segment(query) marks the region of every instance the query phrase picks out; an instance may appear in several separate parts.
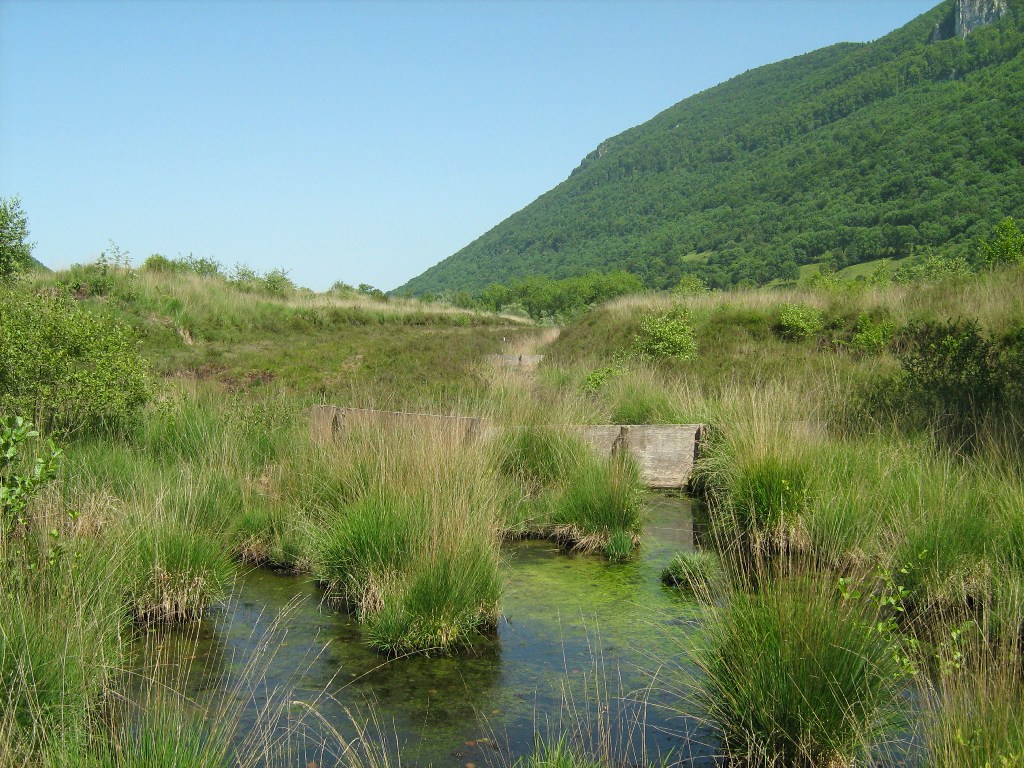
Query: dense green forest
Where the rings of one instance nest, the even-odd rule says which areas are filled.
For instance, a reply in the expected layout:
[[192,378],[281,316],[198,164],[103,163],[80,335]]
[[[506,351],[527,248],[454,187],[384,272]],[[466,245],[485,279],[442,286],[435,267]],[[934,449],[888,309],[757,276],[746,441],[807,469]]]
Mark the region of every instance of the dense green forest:
[[795,278],[800,265],[816,263],[835,268],[923,251],[962,253],[1006,216],[1024,215],[1024,99],[1024,1],[1009,0],[1003,19],[968,34],[932,42],[932,31],[949,23],[955,2],[948,0],[889,35],[867,44],[840,44],[751,71],[683,101],[644,123],[600,144],[565,181],[458,252],[398,289],[396,293],[472,291],[532,275],[560,278],[625,269],[654,289],[675,285],[684,275],[695,275],[713,288]]

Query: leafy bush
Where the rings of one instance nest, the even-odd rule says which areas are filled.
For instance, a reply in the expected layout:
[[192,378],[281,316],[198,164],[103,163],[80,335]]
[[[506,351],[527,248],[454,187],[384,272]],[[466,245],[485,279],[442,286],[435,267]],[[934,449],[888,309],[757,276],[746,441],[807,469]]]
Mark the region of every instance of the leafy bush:
[[0,281],[8,281],[24,269],[31,258],[32,245],[28,240],[27,218],[21,208],[19,196],[9,198],[0,197]]
[[785,303],[780,307],[778,319],[778,329],[779,335],[786,339],[797,341],[806,339],[818,333],[823,328],[823,317],[820,311],[807,305],[792,303]]
[[127,254],[112,244],[112,253],[104,252],[94,262],[73,265],[59,281],[60,287],[79,298],[114,296],[129,299],[134,298],[135,292],[132,284],[136,274],[127,261]]
[[224,277],[223,269],[220,263],[213,259],[204,257],[196,257],[191,254],[187,256],[175,258],[169,258],[161,254],[153,254],[143,262],[142,269],[146,271],[159,272],[189,273],[204,277]]
[[850,344],[853,349],[868,353],[878,353],[884,350],[890,344],[895,332],[895,322],[889,319],[875,320],[866,314],[861,314],[858,318]]
[[687,311],[683,307],[677,306],[667,311],[644,316],[640,320],[639,331],[634,340],[633,348],[637,354],[654,358],[673,358],[681,360],[690,360],[696,355],[697,345],[694,329]]
[[58,463],[63,452],[51,443],[45,452],[29,463],[21,454],[31,439],[38,437],[38,432],[32,430],[32,424],[19,417],[14,417],[4,422],[0,420],[0,533],[5,541],[10,541],[15,534],[27,528],[28,524],[25,514],[28,504],[39,488],[55,476]]
[[684,275],[672,290],[672,293],[683,296],[694,296],[708,294],[710,290],[704,280],[695,275]]
[[1015,263],[1024,265],[1024,234],[1012,218],[1008,217],[995,227],[992,237],[982,243],[979,254],[983,264],[991,267]]
[[887,379],[879,385],[874,402],[892,410],[907,425],[934,429],[936,434],[954,448],[970,448],[983,424],[1006,408],[1016,411],[1020,407],[1024,377],[1024,331],[1019,329],[998,339],[982,332],[975,321],[927,322],[910,323],[899,335],[897,354],[903,372],[895,379]]
[[147,362],[141,357],[130,329],[96,313],[84,311],[66,297],[33,295],[21,291],[0,289],[0,413],[21,413],[46,428],[69,432],[120,423],[135,413],[152,395],[153,387]]

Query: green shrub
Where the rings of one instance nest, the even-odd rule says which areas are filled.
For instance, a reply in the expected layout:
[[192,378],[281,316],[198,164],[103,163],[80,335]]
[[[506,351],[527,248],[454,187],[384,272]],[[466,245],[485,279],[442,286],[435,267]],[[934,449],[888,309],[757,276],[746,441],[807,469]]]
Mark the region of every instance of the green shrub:
[[779,309],[777,326],[779,335],[783,338],[796,341],[807,339],[818,333],[823,327],[823,317],[820,311],[810,306],[794,303],[784,303]]
[[27,222],[27,217],[21,208],[21,201],[17,195],[10,198],[0,197],[0,283],[11,281],[30,264],[33,245],[28,239],[29,233]]
[[623,375],[626,371],[622,364],[615,363],[592,371],[585,376],[583,384],[583,389],[587,392],[592,394],[597,392],[601,389],[611,380]]
[[146,361],[140,356],[136,342],[129,328],[95,313],[85,311],[63,296],[31,295],[17,290],[0,288],[0,413],[21,413],[45,428],[69,433],[92,428],[121,424],[137,413],[153,394],[153,384]]
[[673,358],[681,360],[689,360],[696,356],[697,344],[694,330],[689,314],[685,308],[677,306],[667,311],[646,315],[639,320],[639,332],[634,339],[633,348],[637,354],[657,359],[662,358]]
[[857,320],[851,340],[850,346],[859,351],[874,354],[884,351],[892,341],[895,331],[895,322],[888,319],[875,320],[866,314],[861,314]]
[[[5,421],[0,420],[0,534],[3,542],[10,542],[13,537],[22,535],[28,531],[29,523],[26,513],[29,503],[41,486],[53,479],[63,452],[51,442],[43,453],[31,460],[23,455],[25,449],[39,433],[32,429],[32,424],[19,417],[14,417]],[[2,552],[0,552],[0,565],[2,565]]]
[[896,354],[902,369],[900,376],[880,381],[868,401],[873,407],[893,413],[907,427],[931,429],[941,441],[956,449],[972,449],[980,429],[991,419],[1012,418],[1013,413],[1020,415],[1024,399],[1024,331],[1018,330],[999,338],[983,333],[975,321],[913,322],[900,332]]
[[695,275],[684,275],[672,290],[672,293],[683,296],[695,296],[707,294],[710,290],[704,280]]
[[892,652],[890,637],[876,629],[875,616],[857,602],[840,602],[828,586],[799,581],[774,583],[753,594],[738,593],[710,629],[710,642],[696,657],[703,674],[697,681],[697,698],[711,724],[720,731],[728,756],[750,766],[833,766],[853,764],[875,745],[893,721],[896,701],[902,686],[902,668]]
[[182,271],[178,261],[169,258],[161,254],[152,254],[142,264],[141,269],[145,271],[166,273]]
[[1024,235],[1012,217],[1008,217],[996,226],[992,236],[981,244],[980,253],[980,259],[984,265],[991,267],[1014,263],[1024,265]]

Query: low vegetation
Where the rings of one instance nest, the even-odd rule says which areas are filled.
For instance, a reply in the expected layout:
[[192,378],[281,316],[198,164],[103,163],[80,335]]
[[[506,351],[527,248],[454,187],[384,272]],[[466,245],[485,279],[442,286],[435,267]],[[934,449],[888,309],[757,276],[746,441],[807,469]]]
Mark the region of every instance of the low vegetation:
[[[581,315],[544,349],[546,360],[534,378],[488,368],[484,356],[535,331],[502,316],[374,296],[368,286],[315,295],[287,285],[246,284],[195,259],[157,261],[132,269],[116,253],[104,263],[0,285],[2,306],[34,311],[0,315],[2,425],[0,436],[0,764],[85,765],[261,764],[288,761],[242,739],[229,716],[178,702],[119,719],[110,708],[137,695],[125,679],[140,638],[159,625],[190,625],[224,600],[241,569],[264,565],[305,575],[321,585],[326,605],[355,615],[362,640],[385,655],[462,653],[495,628],[501,614],[503,540],[543,536],[574,552],[628,562],[641,538],[643,496],[636,466],[626,454],[598,458],[567,424],[700,422],[709,425],[692,488],[707,502],[711,524],[702,551],[676,556],[663,578],[693,605],[704,639],[686,648],[674,707],[711,725],[729,758],[748,765],[827,766],[884,763],[902,750],[933,765],[1010,766],[1022,760],[1021,638],[1024,634],[1024,481],[1022,474],[1024,273],[1014,260],[993,255],[987,268],[918,283],[821,281],[774,291],[640,293],[620,296]],[[626,749],[611,741],[598,750],[554,734],[523,765],[612,765]],[[350,409],[324,434],[310,430],[310,406],[321,402],[423,409],[384,420]],[[430,413],[475,417],[442,422]]]

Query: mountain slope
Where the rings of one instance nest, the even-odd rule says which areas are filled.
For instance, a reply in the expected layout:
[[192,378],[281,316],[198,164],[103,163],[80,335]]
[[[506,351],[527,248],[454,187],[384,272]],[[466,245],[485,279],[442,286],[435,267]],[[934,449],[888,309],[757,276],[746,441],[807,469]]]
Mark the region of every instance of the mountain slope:
[[1024,0],[980,0],[982,5],[1004,6],[1003,18],[966,35],[931,41],[951,26],[961,4],[950,0],[874,43],[837,45],[753,70],[677,104],[643,124],[606,141],[586,157],[568,179],[449,258],[396,291],[478,290],[490,284],[534,274],[562,277],[625,267],[653,287],[665,287],[689,272],[717,286],[795,276],[800,264],[823,262],[840,267],[886,256],[905,256],[914,246],[961,247],[1003,217],[1024,215],[1024,100]]

